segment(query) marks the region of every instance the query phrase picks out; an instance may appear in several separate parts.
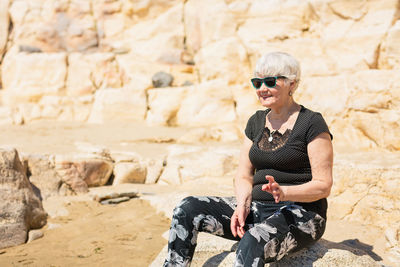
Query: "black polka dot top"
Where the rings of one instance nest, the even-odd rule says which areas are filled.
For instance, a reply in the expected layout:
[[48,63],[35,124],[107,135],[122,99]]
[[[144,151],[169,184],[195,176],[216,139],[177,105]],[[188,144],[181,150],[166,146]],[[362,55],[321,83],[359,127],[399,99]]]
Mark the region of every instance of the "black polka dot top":
[[[255,169],[255,173],[253,177],[253,184],[252,199],[265,202],[274,202],[273,198],[271,194],[261,190],[261,186],[268,182],[264,177],[271,174],[280,185],[296,185],[306,183],[312,179],[311,168],[307,151],[307,146],[315,137],[324,132],[328,133],[332,136],[325,121],[320,113],[311,111],[302,105],[299,114],[294,126],[278,138],[278,144],[269,149],[259,145],[265,143],[262,139],[269,135],[269,129],[265,127],[265,122],[266,116],[270,109],[258,111],[250,117],[245,130],[246,136],[254,142],[249,152],[249,158]],[[298,203],[311,208],[322,215],[326,215],[326,198],[312,203]],[[279,142],[283,137],[284,143]]]

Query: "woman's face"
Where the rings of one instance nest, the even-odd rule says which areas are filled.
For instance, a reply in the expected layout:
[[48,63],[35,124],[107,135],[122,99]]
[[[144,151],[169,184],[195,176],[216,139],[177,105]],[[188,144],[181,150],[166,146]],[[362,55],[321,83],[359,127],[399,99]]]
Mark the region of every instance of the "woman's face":
[[[278,108],[285,105],[288,101],[290,97],[289,94],[290,86],[292,83],[287,81],[286,82],[284,78],[278,78],[276,82],[276,86],[272,88],[268,87],[263,83],[261,87],[260,88],[256,90],[257,95],[261,104],[265,107],[275,109],[273,108]],[[261,78],[265,78],[263,77],[258,77]]]

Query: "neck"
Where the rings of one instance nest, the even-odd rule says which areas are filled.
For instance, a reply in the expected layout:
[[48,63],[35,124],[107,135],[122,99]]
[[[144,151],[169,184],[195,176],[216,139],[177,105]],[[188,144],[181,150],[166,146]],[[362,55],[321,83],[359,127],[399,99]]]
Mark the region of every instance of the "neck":
[[287,120],[289,116],[297,110],[299,106],[297,103],[292,100],[291,102],[286,105],[283,106],[278,108],[271,108],[271,110],[268,115],[270,119],[274,120],[278,120],[283,121]]

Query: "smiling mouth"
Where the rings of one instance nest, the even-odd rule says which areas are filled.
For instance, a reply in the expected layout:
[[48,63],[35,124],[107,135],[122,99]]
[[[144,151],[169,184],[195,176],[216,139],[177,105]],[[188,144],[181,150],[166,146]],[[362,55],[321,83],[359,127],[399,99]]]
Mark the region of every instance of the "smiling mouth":
[[266,99],[271,97],[273,95],[260,95],[261,98]]

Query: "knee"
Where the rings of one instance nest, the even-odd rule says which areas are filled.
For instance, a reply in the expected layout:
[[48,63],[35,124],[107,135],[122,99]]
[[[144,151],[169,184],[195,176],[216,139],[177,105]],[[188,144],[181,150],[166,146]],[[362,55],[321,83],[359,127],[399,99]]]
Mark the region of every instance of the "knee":
[[193,211],[196,205],[196,203],[195,205],[196,200],[194,197],[190,196],[181,200],[176,206],[173,211],[173,217],[178,218],[183,218],[181,217],[188,218],[189,216]]

